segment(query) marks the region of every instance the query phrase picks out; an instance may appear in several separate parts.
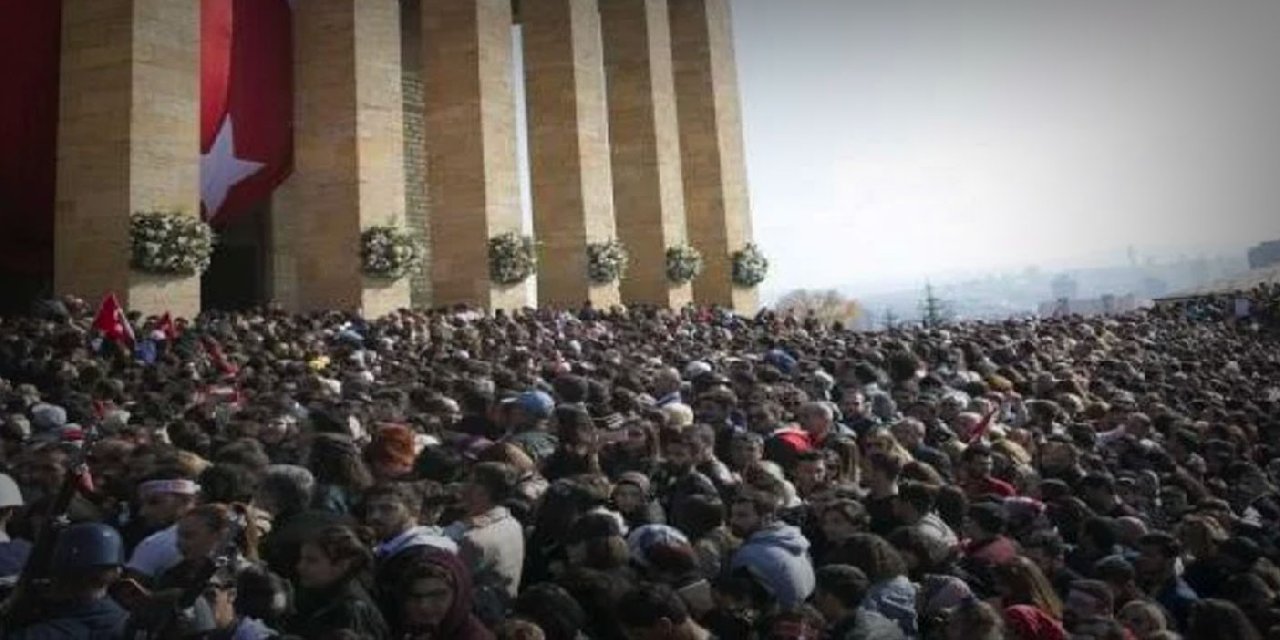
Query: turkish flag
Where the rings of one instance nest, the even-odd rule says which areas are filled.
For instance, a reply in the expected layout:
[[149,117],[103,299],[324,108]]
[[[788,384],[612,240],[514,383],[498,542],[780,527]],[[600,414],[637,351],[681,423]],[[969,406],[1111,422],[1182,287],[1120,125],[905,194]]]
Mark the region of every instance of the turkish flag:
[[134,332],[122,308],[113,294],[108,294],[102,302],[93,322],[93,328],[101,332],[105,338],[114,342],[132,346],[136,341]]
[[224,227],[265,200],[292,171],[293,63],[292,12],[290,0],[201,0],[201,197],[204,216],[213,226]]

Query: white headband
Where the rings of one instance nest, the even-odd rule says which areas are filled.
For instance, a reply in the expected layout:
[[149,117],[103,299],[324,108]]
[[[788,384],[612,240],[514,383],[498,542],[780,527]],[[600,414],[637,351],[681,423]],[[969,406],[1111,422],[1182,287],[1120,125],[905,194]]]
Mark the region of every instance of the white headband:
[[154,480],[142,483],[140,486],[140,493],[144,495],[155,493],[166,493],[184,495],[197,495],[200,491],[201,487],[193,481],[185,479],[172,479],[168,480]]

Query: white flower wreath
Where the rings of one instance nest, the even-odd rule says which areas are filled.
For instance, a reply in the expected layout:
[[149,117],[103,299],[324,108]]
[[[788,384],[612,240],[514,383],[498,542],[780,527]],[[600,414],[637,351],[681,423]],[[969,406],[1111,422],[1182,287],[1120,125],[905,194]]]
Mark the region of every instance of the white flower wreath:
[[615,282],[624,277],[629,264],[629,255],[622,243],[614,238],[603,242],[595,242],[587,244],[588,262],[588,277],[593,284],[605,285]]
[[522,283],[535,273],[537,265],[536,244],[532,238],[513,232],[508,232],[489,238],[489,266],[491,279],[498,284],[508,286]]
[[679,245],[668,248],[666,254],[666,273],[669,281],[676,284],[684,284],[693,280],[702,272],[703,262],[700,252],[694,247],[687,245]]
[[424,261],[425,251],[424,243],[414,234],[390,225],[380,225],[367,228],[361,233],[361,256],[363,273],[371,277],[398,280],[421,269]]
[[171,275],[197,275],[204,272],[209,266],[215,240],[213,230],[201,219],[176,211],[135,212],[130,218],[131,268],[142,272]]
[[755,287],[766,279],[770,264],[768,260],[758,246],[753,243],[747,243],[742,249],[733,253],[732,260],[732,279],[735,285],[742,287]]

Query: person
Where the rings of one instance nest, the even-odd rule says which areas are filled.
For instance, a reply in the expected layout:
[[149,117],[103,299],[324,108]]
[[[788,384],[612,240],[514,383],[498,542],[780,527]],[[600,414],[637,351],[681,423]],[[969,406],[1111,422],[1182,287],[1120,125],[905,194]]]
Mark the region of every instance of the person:
[[307,467],[315,478],[311,508],[341,516],[350,515],[360,493],[373,484],[373,478],[361,457],[360,450],[346,433],[319,433],[312,444]]
[[711,635],[692,618],[682,600],[667,586],[650,583],[641,583],[620,597],[617,606],[617,618],[627,638],[637,640],[711,640]]
[[182,561],[177,542],[177,522],[196,505],[200,487],[193,481],[187,478],[170,476],[146,481],[139,486],[138,493],[142,504],[139,515],[150,526],[160,530],[146,538],[135,548],[126,566],[130,574],[149,582]]
[[847,565],[830,564],[820,568],[816,573],[816,585],[813,597],[813,603],[826,619],[829,625],[826,637],[832,640],[905,640],[906,636],[897,624],[874,609],[861,607],[870,587],[870,581],[861,569]]
[[743,541],[730,560],[729,569],[746,569],[765,587],[782,607],[792,607],[801,604],[811,595],[814,587],[814,569],[808,553],[810,544],[799,529],[778,520],[779,496],[747,487],[737,493],[731,501],[729,524],[734,535]]
[[395,595],[397,615],[393,620],[394,637],[406,640],[487,640],[495,637],[472,612],[472,594],[470,574],[463,562],[454,554],[437,548],[428,548],[407,561],[389,592]]
[[1005,535],[1007,526],[1007,518],[1000,505],[985,502],[971,505],[965,529],[967,540],[963,548],[962,567],[973,576],[975,590],[988,595],[993,592],[994,582],[993,574],[996,566],[1011,562],[1018,556],[1019,550],[1016,542]]
[[9,524],[15,515],[24,505],[23,497],[20,488],[10,475],[0,473],[0,585],[7,581],[15,581],[25,565],[31,550],[31,543],[24,539],[12,537],[9,531]]
[[1004,498],[1014,496],[1017,492],[1014,486],[992,475],[993,467],[993,459],[990,447],[983,443],[979,442],[966,447],[961,457],[965,491],[970,499],[977,499],[993,496]]
[[690,431],[667,428],[659,432],[663,455],[663,465],[654,479],[654,491],[665,513],[674,513],[678,508],[680,502],[694,495],[719,496],[719,491],[712,480],[696,469],[696,452],[699,446]]
[[462,491],[463,518],[445,528],[444,533],[458,544],[461,556],[467,564],[475,580],[477,588],[491,587],[512,598],[518,593],[525,557],[525,541],[523,528],[503,504],[515,489],[516,473],[510,466],[502,463],[482,463],[476,465]]
[[1043,574],[1049,579],[1060,599],[1065,599],[1073,582],[1084,577],[1073,571],[1066,564],[1066,544],[1055,530],[1037,530],[1023,541],[1022,552],[1030,559],[1035,562]]
[[945,562],[957,552],[959,545],[957,536],[935,511],[936,491],[933,487],[917,482],[904,482],[900,486],[893,505],[893,517],[904,526],[916,531],[927,545],[929,555],[925,560],[932,564]]
[[13,640],[64,640],[70,638],[82,638],[96,640],[123,640],[129,614],[108,595],[108,590],[121,576],[121,567],[124,562],[124,543],[116,529],[100,523],[81,523],[72,525],[59,533],[52,555],[49,567],[54,580],[50,601],[41,609],[49,613],[28,626],[4,629],[4,637]]
[[[376,485],[365,491],[362,497],[365,524],[370,528],[377,542],[374,548],[374,589],[380,603],[384,604],[396,601],[385,590],[401,583],[397,574],[405,569],[413,558],[431,550],[440,550],[456,554],[459,548],[456,542],[444,534],[440,527],[417,525],[417,512],[423,501],[421,492],[417,486],[409,483],[385,483]],[[388,620],[396,620],[398,612],[384,608],[383,613]]]
[[312,475],[307,469],[294,465],[271,465],[259,486],[254,503],[272,517],[272,530],[260,541],[260,556],[271,571],[293,581],[297,579],[298,554],[303,540],[318,530],[345,522],[345,518],[332,512],[310,508],[315,483]]
[[961,603],[950,615],[945,630],[946,640],[1002,640],[1006,637],[1003,618],[990,604],[977,600],[968,600]]
[[887,535],[901,524],[894,515],[894,507],[899,486],[899,478],[902,468],[902,462],[898,457],[877,451],[866,458],[868,469],[865,478],[867,482],[868,492],[863,501],[870,519],[870,527],[872,532],[878,535]]
[[1170,613],[1176,629],[1186,630],[1191,606],[1199,597],[1177,572],[1176,566],[1180,553],[1180,544],[1171,534],[1164,532],[1153,532],[1142,537],[1138,546],[1139,555],[1135,563],[1138,579],[1148,594]]
[[390,637],[388,627],[378,607],[362,585],[362,573],[368,569],[373,555],[351,529],[343,526],[331,526],[315,532],[301,545],[297,568],[299,590],[298,599],[298,610],[286,629],[289,633],[308,638],[317,638],[339,630],[348,630],[373,640],[384,640]]
[[838,550],[834,561],[863,569],[870,583],[860,608],[873,611],[894,622],[908,639],[916,637],[919,631],[917,608],[917,589],[907,576],[906,562],[893,546],[883,538],[870,534],[858,534],[844,542]]
[[1163,609],[1153,602],[1144,600],[1133,600],[1121,607],[1115,618],[1134,636],[1140,640],[1144,640],[1153,635],[1169,628],[1169,622]]
[[559,443],[558,438],[547,430],[547,424],[555,408],[555,401],[550,395],[542,391],[527,391],[510,400],[508,406],[511,430],[504,440],[520,447],[540,466],[556,451]]
[[1211,598],[1194,602],[1190,607],[1185,637],[1189,640],[1211,640],[1221,638],[1229,638],[1233,640],[1261,640],[1261,635],[1241,609],[1232,602],[1219,599]]
[[1065,628],[1073,634],[1081,634],[1087,629],[1098,625],[1099,621],[1105,622],[1114,620],[1114,597],[1106,583],[1096,580],[1084,579],[1073,583],[1063,606],[1063,620]]

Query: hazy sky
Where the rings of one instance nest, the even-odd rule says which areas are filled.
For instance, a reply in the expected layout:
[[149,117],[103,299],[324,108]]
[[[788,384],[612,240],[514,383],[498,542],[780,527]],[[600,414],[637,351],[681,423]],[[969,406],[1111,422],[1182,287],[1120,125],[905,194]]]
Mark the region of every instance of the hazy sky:
[[866,292],[1006,267],[1095,263],[1131,244],[1148,248],[1195,245],[1239,245],[1280,236],[1280,0],[732,0],[755,235],[775,264],[766,290],[851,284]]

